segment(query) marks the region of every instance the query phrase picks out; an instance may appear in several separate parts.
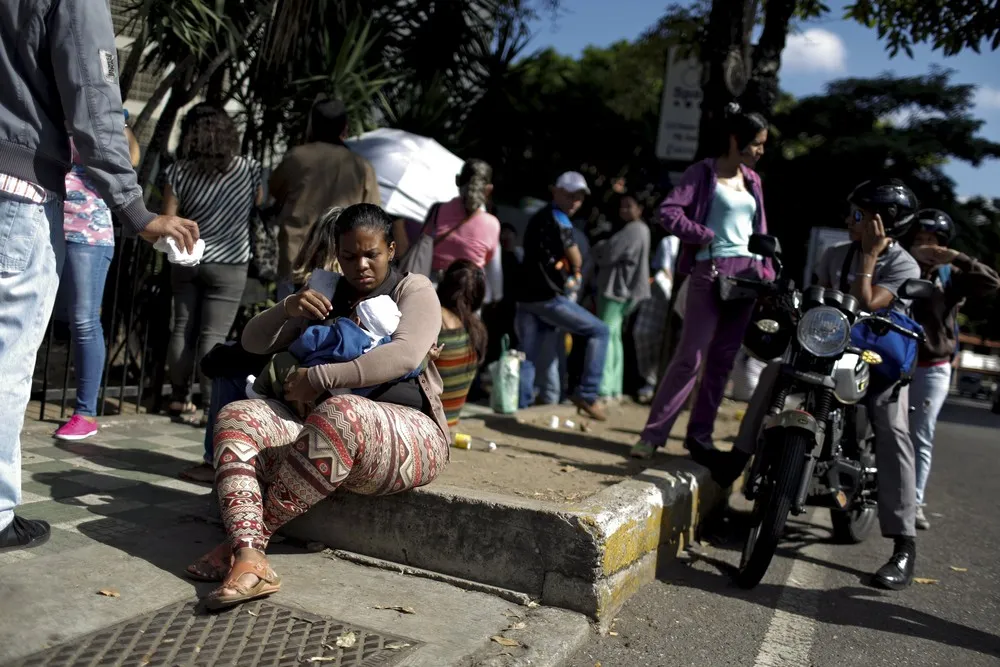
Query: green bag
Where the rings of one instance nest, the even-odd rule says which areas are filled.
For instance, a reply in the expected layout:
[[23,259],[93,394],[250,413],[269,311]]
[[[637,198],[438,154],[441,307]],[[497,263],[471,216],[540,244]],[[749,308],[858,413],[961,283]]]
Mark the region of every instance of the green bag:
[[492,378],[491,407],[497,414],[514,414],[518,408],[520,381],[520,359],[518,355],[510,350],[509,335],[504,335],[501,342],[501,354],[499,359],[491,363],[488,369]]

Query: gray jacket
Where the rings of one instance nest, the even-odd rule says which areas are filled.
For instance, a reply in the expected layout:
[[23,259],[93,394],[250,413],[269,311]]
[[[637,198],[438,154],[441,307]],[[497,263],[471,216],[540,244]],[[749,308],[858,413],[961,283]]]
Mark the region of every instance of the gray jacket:
[[129,146],[125,137],[115,41],[110,12],[106,0],[0,0],[0,172],[38,184],[62,196],[65,191],[64,179],[70,165],[69,127],[78,151],[101,196],[129,232],[140,232],[155,216],[147,210],[129,156]]
[[638,220],[627,224],[607,240],[600,242],[594,249],[594,256],[597,267],[597,286],[598,294],[606,298],[619,301],[629,301],[634,304],[650,298],[649,270],[650,228],[644,220]]

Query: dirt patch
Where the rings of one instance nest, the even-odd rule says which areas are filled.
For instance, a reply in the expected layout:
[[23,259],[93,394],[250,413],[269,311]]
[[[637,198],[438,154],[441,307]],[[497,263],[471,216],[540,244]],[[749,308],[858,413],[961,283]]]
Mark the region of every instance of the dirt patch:
[[[629,447],[636,442],[648,416],[648,408],[631,402],[625,402],[608,408],[609,420],[602,423],[579,417],[572,406],[546,406],[522,410],[515,416],[476,414],[463,419],[455,431],[473,436],[471,451],[452,448],[451,463],[439,479],[443,483],[461,487],[481,489],[536,499],[574,504],[649,467],[662,465],[672,456],[686,456],[682,444],[687,425],[687,412],[678,419],[667,447],[651,461],[639,461],[628,458]],[[716,424],[715,438],[719,448],[728,448],[731,439],[736,435],[745,404],[725,400]],[[551,428],[553,417],[558,417],[559,427]],[[496,442],[496,450],[488,451],[488,442]]]

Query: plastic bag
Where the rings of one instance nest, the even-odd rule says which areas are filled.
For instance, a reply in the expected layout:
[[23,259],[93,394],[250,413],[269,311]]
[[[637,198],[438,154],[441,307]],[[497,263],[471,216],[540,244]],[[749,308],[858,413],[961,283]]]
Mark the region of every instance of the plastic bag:
[[492,379],[492,388],[490,401],[492,410],[499,414],[514,414],[518,408],[520,388],[520,371],[521,359],[519,353],[509,349],[509,336],[504,335],[501,344],[501,353],[500,358],[489,365],[488,369]]

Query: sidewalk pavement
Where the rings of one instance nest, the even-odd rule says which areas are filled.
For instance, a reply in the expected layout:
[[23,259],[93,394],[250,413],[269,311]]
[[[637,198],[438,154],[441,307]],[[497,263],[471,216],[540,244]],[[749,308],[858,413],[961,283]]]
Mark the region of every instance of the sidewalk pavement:
[[35,424],[23,436],[23,517],[48,520],[54,528],[50,542],[35,549],[0,553],[0,665],[299,665],[303,664],[424,667],[558,665],[586,639],[590,629],[585,616],[560,609],[519,605],[504,598],[468,590],[447,583],[349,562],[328,550],[320,552],[297,548],[288,543],[274,545],[272,563],[284,582],[279,595],[216,615],[203,614],[194,603],[214,586],[189,582],[182,574],[186,565],[219,542],[223,534],[213,515],[209,488],[176,479],[177,473],[202,457],[202,432],[187,427],[161,422],[105,428],[93,439],[78,443],[56,443]]

